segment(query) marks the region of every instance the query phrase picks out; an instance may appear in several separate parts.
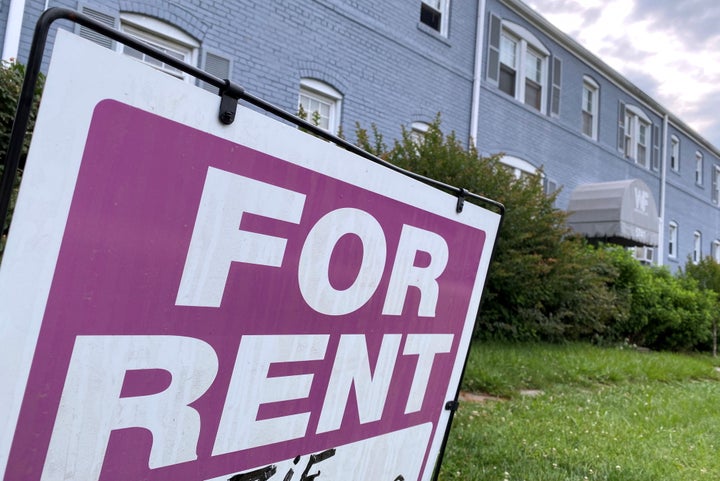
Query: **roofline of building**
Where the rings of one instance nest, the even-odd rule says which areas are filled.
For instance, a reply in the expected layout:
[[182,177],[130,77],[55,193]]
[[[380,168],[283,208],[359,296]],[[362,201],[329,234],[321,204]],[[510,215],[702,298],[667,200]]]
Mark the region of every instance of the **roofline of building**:
[[499,0],[526,20],[539,28],[554,40],[566,48],[621,89],[640,100],[661,117],[667,116],[671,124],[672,124],[716,156],[720,158],[720,150],[691,127],[654,99],[598,57],[551,23],[526,4],[520,0]]

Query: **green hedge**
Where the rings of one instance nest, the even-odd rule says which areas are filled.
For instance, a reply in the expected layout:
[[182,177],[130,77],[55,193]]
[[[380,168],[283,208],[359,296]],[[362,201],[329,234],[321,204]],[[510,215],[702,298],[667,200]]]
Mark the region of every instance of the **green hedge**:
[[499,156],[481,157],[476,150],[465,148],[453,134],[443,135],[438,118],[420,140],[404,129],[401,138],[388,147],[374,127],[369,132],[358,126],[356,133],[359,146],[411,171],[501,201],[506,207],[506,216],[499,236],[496,254],[490,269],[482,308],[476,326],[475,336],[480,339],[561,341],[586,340],[602,343],[625,341],[656,349],[683,350],[707,348],[711,336],[712,316],[718,303],[687,276],[674,276],[667,269],[646,267],[637,262],[626,249],[615,247],[593,246],[567,229],[565,213],[554,207],[555,195],[545,195],[541,176],[529,176],[518,179],[501,163]]

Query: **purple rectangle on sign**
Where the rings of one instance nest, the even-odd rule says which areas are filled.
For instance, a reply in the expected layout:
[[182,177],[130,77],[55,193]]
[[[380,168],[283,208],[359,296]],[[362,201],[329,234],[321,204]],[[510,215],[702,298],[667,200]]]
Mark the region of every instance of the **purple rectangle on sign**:
[[485,232],[313,170],[109,99],[95,108],[6,471],[6,479],[43,480],[73,475],[75,479],[138,480],[208,479],[242,472],[430,423],[435,436],[468,312],[486,237]]

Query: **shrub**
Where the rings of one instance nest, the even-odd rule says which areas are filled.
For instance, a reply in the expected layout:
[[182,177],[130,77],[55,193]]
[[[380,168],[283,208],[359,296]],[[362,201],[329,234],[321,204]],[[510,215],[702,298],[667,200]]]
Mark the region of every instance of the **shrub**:
[[693,279],[697,282],[699,288],[714,302],[716,306],[713,310],[712,321],[712,337],[713,341],[712,350],[714,356],[717,356],[717,331],[718,319],[720,316],[720,264],[713,257],[708,256],[700,260],[696,265],[689,258],[683,272],[682,270],[680,275]]
[[[20,63],[3,61],[0,65],[0,179],[3,173],[12,127],[15,117],[18,102],[25,74],[25,67]],[[34,100],[29,117],[27,130],[23,142],[20,165],[22,166],[30,144],[31,134],[34,127],[39,101],[44,83],[44,76],[40,74],[36,86]],[[7,218],[3,220],[3,225],[0,231],[0,261],[3,253],[9,226],[20,182],[21,172],[17,172]]]
[[631,343],[654,349],[663,350],[685,351],[708,347],[712,334],[712,318],[716,308],[715,301],[700,288],[697,281],[687,276],[674,276],[666,267],[648,266],[640,265],[625,249],[615,248],[608,250],[618,273],[612,287],[625,304],[629,306],[629,315],[616,323],[613,329],[617,337],[625,338]]
[[500,156],[481,158],[475,149],[463,147],[454,134],[443,135],[438,117],[420,141],[404,129],[400,138],[389,149],[375,128],[369,133],[358,126],[356,134],[359,146],[382,157],[399,166],[427,177],[460,187],[503,203],[507,210],[499,237],[495,257],[489,271],[483,306],[477,323],[476,337],[525,340],[548,340],[577,339],[605,335],[605,323],[616,316],[614,293],[605,287],[609,267],[598,267],[597,252],[567,230],[565,213],[554,207],[555,196],[544,194],[541,175],[518,179],[500,163]]

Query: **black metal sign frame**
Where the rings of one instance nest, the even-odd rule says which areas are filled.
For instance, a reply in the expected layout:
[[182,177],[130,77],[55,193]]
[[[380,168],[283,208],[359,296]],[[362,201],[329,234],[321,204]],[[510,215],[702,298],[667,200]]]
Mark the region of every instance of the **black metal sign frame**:
[[[18,103],[4,164],[4,169],[0,183],[0,218],[4,221],[7,217],[12,190],[21,157],[23,143],[30,115],[35,89],[40,71],[50,28],[56,20],[68,20],[90,29],[150,56],[217,88],[220,99],[218,121],[227,125],[233,123],[238,102],[242,101],[259,108],[281,119],[292,123],[314,135],[375,163],[457,196],[456,213],[461,213],[466,199],[470,199],[495,211],[500,215],[499,232],[506,210],[503,204],[460,188],[408,171],[365,151],[359,147],[317,126],[247,92],[240,86],[227,79],[221,79],[193,66],[178,60],[124,33],[109,27],[85,15],[70,9],[55,7],[47,10],[40,16],[36,26],[26,68],[25,76]],[[458,401],[460,386],[458,385],[454,400],[447,402],[445,406],[450,415],[433,473],[433,480],[437,480],[454,415],[459,405]],[[460,381],[464,377],[467,361],[466,355]],[[491,253],[491,265],[497,243],[497,237]]]

